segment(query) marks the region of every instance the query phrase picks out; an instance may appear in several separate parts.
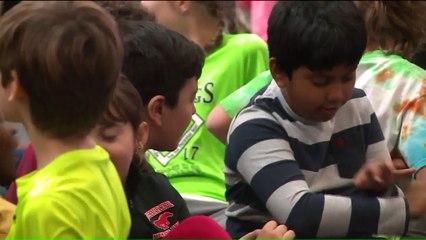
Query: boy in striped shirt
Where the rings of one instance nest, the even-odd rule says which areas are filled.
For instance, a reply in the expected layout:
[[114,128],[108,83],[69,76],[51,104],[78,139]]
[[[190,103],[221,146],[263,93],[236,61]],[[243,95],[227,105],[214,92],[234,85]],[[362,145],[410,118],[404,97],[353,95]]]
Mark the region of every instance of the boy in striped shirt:
[[380,234],[400,236],[406,231],[409,216],[420,216],[425,210],[425,186],[421,183],[413,183],[407,187],[407,200],[393,182],[399,174],[413,173],[413,169],[399,170],[394,169],[378,120],[364,92],[354,88],[356,67],[366,46],[366,31],[363,19],[352,2],[322,1],[308,2],[287,1],[276,3],[268,22],[268,44],[270,55],[270,68],[274,81],[237,115],[230,127],[225,158],[225,172],[227,188],[226,197],[230,204],[227,210],[227,229],[235,239],[273,219],[295,231],[297,237],[370,237]]

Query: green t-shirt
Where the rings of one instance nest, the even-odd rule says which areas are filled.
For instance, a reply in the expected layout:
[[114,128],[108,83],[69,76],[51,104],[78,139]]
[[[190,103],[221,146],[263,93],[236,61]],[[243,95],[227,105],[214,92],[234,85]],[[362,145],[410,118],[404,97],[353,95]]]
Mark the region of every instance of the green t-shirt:
[[207,197],[224,201],[225,186],[224,175],[224,157],[225,145],[218,140],[205,126],[205,121],[210,111],[226,97],[248,82],[260,73],[268,69],[268,53],[266,44],[259,36],[252,34],[224,34],[223,43],[212,53],[206,58],[201,77],[198,81],[198,91],[195,101],[196,111],[176,150],[172,152],[161,152],[150,150],[148,154],[148,160],[155,170],[165,174],[176,189],[184,196],[188,194]]
[[7,238],[71,238],[75,239],[88,238],[127,238],[130,227],[130,216],[123,187],[117,172],[106,151],[97,145],[92,149],[80,149],[67,152],[59,156],[42,169],[32,172],[17,180],[17,192],[19,203],[16,209],[15,218]]
[[261,89],[267,85],[271,82],[272,78],[271,72],[268,70],[257,76],[252,80],[248,83],[227,97],[220,103],[229,116],[229,117],[233,118],[241,109],[249,103],[251,98]]

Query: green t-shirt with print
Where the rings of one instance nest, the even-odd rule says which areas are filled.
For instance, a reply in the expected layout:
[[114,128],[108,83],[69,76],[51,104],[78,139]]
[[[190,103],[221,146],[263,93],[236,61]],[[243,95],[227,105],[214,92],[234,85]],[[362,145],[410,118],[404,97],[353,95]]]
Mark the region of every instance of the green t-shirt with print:
[[166,175],[174,187],[182,194],[190,194],[224,201],[225,185],[223,169],[224,169],[224,159],[225,145],[218,140],[206,127],[205,122],[210,111],[226,97],[244,85],[260,73],[268,69],[268,56],[267,45],[261,38],[254,34],[224,34],[223,42],[216,50],[206,57],[201,76],[198,81],[198,90],[195,101],[196,113],[183,135],[178,147],[174,152],[168,152],[148,151],[148,160],[155,170]]

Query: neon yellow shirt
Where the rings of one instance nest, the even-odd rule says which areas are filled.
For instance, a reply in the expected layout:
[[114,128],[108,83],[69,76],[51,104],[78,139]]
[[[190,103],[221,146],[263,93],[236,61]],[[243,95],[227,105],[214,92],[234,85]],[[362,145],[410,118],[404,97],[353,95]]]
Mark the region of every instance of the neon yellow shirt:
[[80,149],[67,152],[59,156],[43,168],[33,172],[17,180],[17,192],[19,203],[16,209],[15,218],[7,238],[127,238],[130,227],[130,216],[124,191],[119,176],[106,151],[97,145],[92,149]]

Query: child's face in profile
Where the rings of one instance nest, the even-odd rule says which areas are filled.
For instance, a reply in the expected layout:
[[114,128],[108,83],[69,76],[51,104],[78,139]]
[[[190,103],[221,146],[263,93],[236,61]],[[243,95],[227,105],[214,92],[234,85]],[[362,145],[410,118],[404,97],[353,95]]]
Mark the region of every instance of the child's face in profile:
[[198,89],[197,85],[197,81],[195,76],[187,81],[183,87],[180,91],[178,100],[177,105],[172,108],[166,105],[164,108],[163,119],[162,132],[164,133],[162,139],[164,139],[162,143],[162,149],[160,150],[172,151],[176,149],[183,134],[185,130],[188,126],[191,121],[192,117],[196,110],[195,109],[194,100]]
[[319,122],[327,121],[333,118],[340,107],[351,98],[356,78],[356,66],[339,65],[330,70],[324,71],[316,71],[314,72],[303,66],[293,71],[292,79],[288,79],[285,74],[278,74],[275,79],[282,90],[284,96],[290,107],[296,114],[308,120]]
[[97,125],[92,131],[92,136],[95,140],[96,144],[101,146],[109,153],[110,157],[116,168],[118,172],[123,183],[124,184],[126,180],[129,168],[135,152],[136,147],[136,143],[135,134],[130,122],[125,123],[121,122],[115,122],[109,125]]

